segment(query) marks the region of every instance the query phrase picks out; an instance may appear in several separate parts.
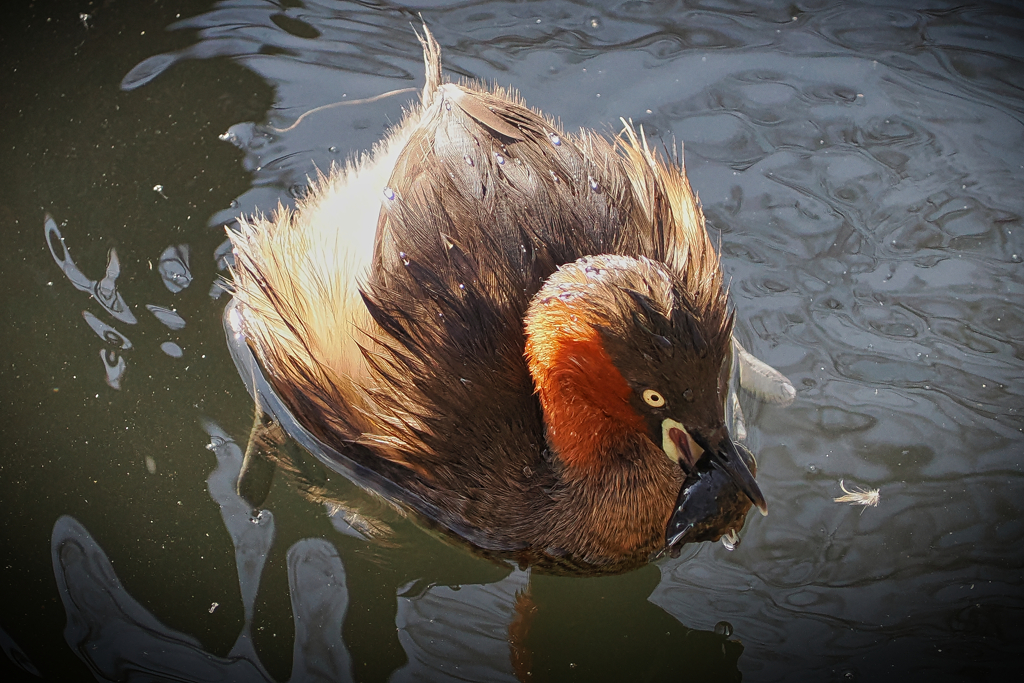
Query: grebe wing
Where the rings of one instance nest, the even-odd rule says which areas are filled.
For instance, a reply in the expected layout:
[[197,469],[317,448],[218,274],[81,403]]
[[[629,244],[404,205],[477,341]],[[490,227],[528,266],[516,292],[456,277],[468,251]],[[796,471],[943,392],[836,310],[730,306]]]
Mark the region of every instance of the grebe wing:
[[[374,378],[373,399],[382,409],[374,438],[381,449],[395,448],[395,458],[409,462],[449,458],[452,451],[487,453],[490,448],[506,451],[501,458],[530,465],[543,449],[544,429],[524,355],[523,315],[545,279],[559,266],[585,256],[610,253],[649,257],[682,268],[693,248],[687,241],[702,239],[717,271],[717,258],[708,241],[699,210],[680,169],[667,168],[634,134],[614,143],[590,131],[568,136],[552,121],[526,106],[515,92],[451,83],[438,86],[433,95],[424,94],[424,111],[396,161],[380,215],[370,273],[362,294],[373,321],[383,332],[375,341],[381,352],[368,356]],[[437,53],[429,33],[425,42],[429,78]],[[694,224],[678,227],[680,219]]]
[[621,230],[633,212],[639,214],[620,157],[608,141],[597,135],[566,136],[554,123],[526,107],[516,95],[498,89],[487,91],[467,85],[446,84],[440,88],[395,166],[390,185],[396,197],[381,210],[374,256],[374,273],[389,272],[400,265],[398,254],[415,251],[434,260],[442,257],[447,246],[431,220],[423,221],[415,212],[443,214],[448,238],[473,253],[485,252],[495,268],[513,267],[519,271],[519,279],[530,297],[558,266],[592,254],[641,252],[631,232]]

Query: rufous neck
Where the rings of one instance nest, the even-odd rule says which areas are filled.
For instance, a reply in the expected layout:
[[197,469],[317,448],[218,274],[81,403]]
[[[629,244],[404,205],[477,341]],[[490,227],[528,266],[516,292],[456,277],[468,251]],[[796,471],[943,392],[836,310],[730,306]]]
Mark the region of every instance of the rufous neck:
[[578,473],[592,472],[600,468],[631,435],[646,429],[645,423],[630,404],[631,389],[605,350],[599,332],[571,302],[552,298],[534,301],[527,316],[526,331],[527,335],[526,356],[544,414],[549,444],[568,467]]

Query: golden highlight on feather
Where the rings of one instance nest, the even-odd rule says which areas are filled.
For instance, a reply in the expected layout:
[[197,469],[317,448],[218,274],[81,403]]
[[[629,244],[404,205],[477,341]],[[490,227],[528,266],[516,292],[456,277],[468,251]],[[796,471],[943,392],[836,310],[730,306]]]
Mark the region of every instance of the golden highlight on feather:
[[662,259],[664,263],[681,276],[697,310],[702,310],[708,316],[704,323],[724,334],[731,334],[733,317],[728,312],[728,297],[723,282],[718,253],[708,237],[702,212],[681,164],[663,160],[648,144],[642,126],[638,131],[630,120],[620,119],[624,128],[614,142],[625,157],[625,170],[652,234],[658,236],[668,248]]
[[720,280],[719,258],[706,232],[704,219],[697,197],[693,192],[681,164],[663,162],[657,152],[650,149],[641,125],[638,132],[630,120],[620,119],[624,128],[616,139],[617,146],[626,155],[625,169],[637,197],[641,202],[646,217],[654,230],[665,230],[666,242],[673,247],[666,256],[666,263],[678,272],[689,272],[688,277],[696,277],[696,287],[713,286],[716,278]]
[[326,420],[341,406],[347,406],[344,419],[336,418],[334,427],[344,438],[355,439],[366,429],[367,398],[362,383],[370,376],[362,349],[374,349],[372,338],[377,331],[358,291],[369,271],[380,210],[395,162],[424,111],[421,104],[407,113],[401,124],[370,151],[314,179],[307,194],[293,210],[279,205],[271,217],[260,215],[239,221],[239,231],[228,230],[235,252],[233,282],[247,337],[282,395],[317,405]]
[[424,107],[430,102],[434,94],[443,82],[440,48],[429,29],[424,24],[423,29],[424,33],[423,37],[416,31],[416,35],[423,49],[423,53],[425,72],[425,81],[421,97],[421,103]]

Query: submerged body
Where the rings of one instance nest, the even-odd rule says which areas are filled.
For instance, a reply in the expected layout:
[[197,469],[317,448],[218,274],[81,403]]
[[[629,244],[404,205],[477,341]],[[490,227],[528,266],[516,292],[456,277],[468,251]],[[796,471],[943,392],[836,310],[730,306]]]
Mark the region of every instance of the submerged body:
[[373,153],[317,184],[297,209],[243,224],[231,237],[236,250],[235,295],[248,341],[285,406],[315,438],[408,494],[411,506],[485,550],[516,553],[527,560],[601,569],[635,566],[669,545],[716,538],[739,529],[752,503],[767,511],[753,476],[753,459],[737,450],[725,424],[733,325],[717,256],[705,231],[702,214],[681,168],[657,158],[630,126],[614,142],[586,131],[571,136],[503,90],[442,83],[439,48],[428,33],[424,45],[427,80],[420,103]]

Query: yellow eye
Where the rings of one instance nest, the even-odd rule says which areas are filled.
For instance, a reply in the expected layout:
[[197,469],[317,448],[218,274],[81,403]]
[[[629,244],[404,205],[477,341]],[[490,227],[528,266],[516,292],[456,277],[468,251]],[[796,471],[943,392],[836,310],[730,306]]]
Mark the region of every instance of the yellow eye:
[[664,406],[666,402],[664,397],[659,393],[651,389],[648,389],[643,392],[643,398],[647,404],[653,407],[660,407]]

